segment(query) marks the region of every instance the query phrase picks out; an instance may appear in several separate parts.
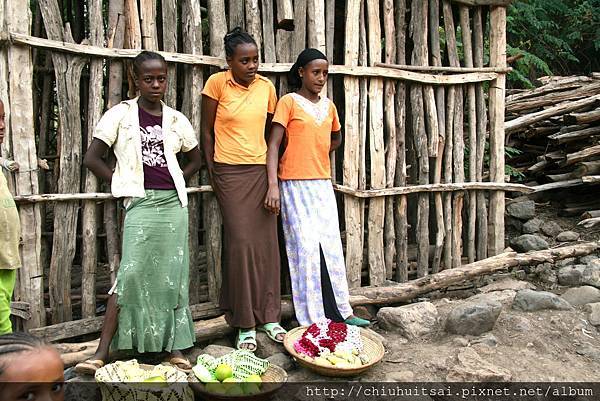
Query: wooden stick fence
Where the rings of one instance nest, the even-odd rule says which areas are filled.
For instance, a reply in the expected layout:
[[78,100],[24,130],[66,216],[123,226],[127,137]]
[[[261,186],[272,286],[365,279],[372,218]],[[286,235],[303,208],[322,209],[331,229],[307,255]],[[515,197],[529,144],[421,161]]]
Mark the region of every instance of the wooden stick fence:
[[[506,0],[347,0],[207,0],[205,9],[195,0],[162,0],[160,9],[155,0],[110,0],[104,12],[100,0],[85,0],[85,24],[64,12],[57,0],[39,0],[35,2],[11,2],[10,8],[1,0],[0,96],[6,103],[9,138],[1,153],[18,161],[22,170],[11,179],[23,227],[23,262],[14,299],[30,309],[18,323],[51,340],[97,332],[102,321],[97,312],[98,291],[114,279],[120,256],[120,220],[122,214],[106,187],[81,168],[81,159],[102,111],[135,94],[128,62],[143,49],[158,50],[168,62],[170,85],[164,101],[183,110],[199,135],[201,87],[209,74],[226,66],[222,38],[226,30],[241,25],[258,40],[262,62],[259,70],[275,83],[281,96],[289,91],[285,74],[298,53],[306,47],[317,47],[329,57],[331,74],[326,91],[337,105],[344,128],[344,147],[331,157],[334,187],[339,196],[349,287],[374,286],[391,279],[401,282],[497,255],[504,249],[504,192],[529,192],[530,188],[504,182],[504,91],[506,67]],[[221,215],[204,171],[190,181],[190,293],[195,319],[216,316],[221,274]],[[41,173],[37,166],[38,153],[55,154],[50,171]],[[483,65],[484,44],[490,47],[490,65]],[[208,23],[208,36],[203,37],[202,25]],[[51,244],[41,232],[52,232]],[[105,33],[101,21],[110,21]]]

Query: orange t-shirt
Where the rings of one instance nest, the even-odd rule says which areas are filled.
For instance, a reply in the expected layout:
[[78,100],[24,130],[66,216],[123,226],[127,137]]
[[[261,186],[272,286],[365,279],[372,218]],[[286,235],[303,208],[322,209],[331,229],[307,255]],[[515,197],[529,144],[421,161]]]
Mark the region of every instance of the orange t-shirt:
[[211,75],[204,86],[202,93],[218,102],[214,126],[215,140],[215,146],[214,161],[222,163],[235,165],[244,164],[266,164],[266,157],[267,147],[264,136],[267,113],[273,113],[277,102],[275,88],[269,79],[257,74],[255,80],[247,87],[238,84],[233,78],[230,70]]
[[287,145],[279,165],[279,178],[283,180],[300,179],[326,179],[331,178],[329,152],[331,141],[331,133],[341,129],[339,119],[335,105],[325,96],[315,103],[296,93],[291,93],[282,97],[277,105],[273,119],[273,123],[278,123],[286,128]]

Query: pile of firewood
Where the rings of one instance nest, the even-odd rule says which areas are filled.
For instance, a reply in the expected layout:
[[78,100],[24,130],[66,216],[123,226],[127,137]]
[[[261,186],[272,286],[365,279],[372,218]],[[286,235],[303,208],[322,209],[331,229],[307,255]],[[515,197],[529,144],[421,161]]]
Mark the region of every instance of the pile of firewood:
[[506,121],[505,125],[507,146],[518,149],[521,153],[507,160],[508,164],[525,175],[527,183],[535,187],[537,192],[559,190],[562,195],[556,198],[560,200],[561,215],[582,215],[582,217],[595,219],[600,217],[600,197],[591,194],[599,188],[594,185],[600,183],[600,73],[595,73],[590,76],[556,77],[545,77],[540,79],[542,86],[529,90],[509,92],[506,98]]

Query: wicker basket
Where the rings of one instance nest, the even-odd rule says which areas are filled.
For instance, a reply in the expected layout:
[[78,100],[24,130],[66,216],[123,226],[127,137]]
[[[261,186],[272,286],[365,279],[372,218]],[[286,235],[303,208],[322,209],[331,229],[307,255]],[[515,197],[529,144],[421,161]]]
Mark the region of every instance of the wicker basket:
[[286,349],[299,364],[315,372],[324,376],[337,377],[345,377],[356,376],[366,371],[379,362],[383,357],[385,350],[382,343],[373,332],[367,329],[361,328],[360,331],[364,347],[362,352],[368,356],[370,362],[359,367],[351,368],[341,368],[333,366],[329,367],[320,365],[313,362],[311,358],[303,354],[298,353],[294,348],[294,344],[304,333],[308,326],[304,326],[293,329],[285,335],[284,345]]
[[[135,383],[119,381],[117,377],[119,373],[113,368],[111,372],[111,363],[98,370],[96,374],[96,380],[101,391],[103,401],[194,401],[194,395],[192,390],[186,380],[186,374],[173,368],[173,372],[167,376],[168,385],[164,387],[159,387],[150,383]],[[139,364],[140,368],[147,371],[153,370],[156,366],[143,364]]]
[[239,400],[246,400],[257,401],[269,399],[274,393],[280,389],[287,380],[287,373],[281,368],[275,365],[270,364],[266,372],[261,377],[262,383],[261,388],[261,392],[253,395],[242,395],[236,396],[212,393],[207,391],[204,383],[200,382],[193,373],[190,373],[188,377],[190,384],[190,386],[197,395],[206,400],[224,401]]

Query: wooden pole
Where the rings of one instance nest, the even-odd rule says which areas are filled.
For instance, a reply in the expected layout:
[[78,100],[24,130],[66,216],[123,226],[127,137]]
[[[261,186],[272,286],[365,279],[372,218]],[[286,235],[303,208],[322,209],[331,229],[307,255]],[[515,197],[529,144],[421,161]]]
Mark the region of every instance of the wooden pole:
[[325,0],[308,0],[307,6],[308,10],[307,19],[308,47],[315,48],[326,54],[325,18]]
[[[443,156],[445,145],[445,89],[439,86],[435,88],[435,103],[437,114],[437,133],[433,130],[430,135],[438,134],[439,138],[437,142],[438,146],[436,157],[433,169],[433,184],[441,183]],[[445,226],[443,200],[441,193],[434,193],[434,200],[436,227],[434,255],[432,263],[432,273],[437,273],[440,269],[442,255],[446,230]],[[440,22],[439,17],[439,0],[429,0],[429,32],[431,43],[431,59],[434,66],[442,66],[439,31]]]
[[[201,217],[204,221],[206,248],[206,268],[208,277],[208,295],[210,300],[216,301],[220,283],[217,279],[221,271],[221,249],[220,245],[221,223],[221,216],[213,194],[202,197],[202,205],[199,198],[191,195],[188,203],[189,223],[190,281],[190,304],[198,303],[200,298],[200,254],[198,248],[199,239],[198,229]],[[199,2],[192,0],[184,0],[181,6],[183,51],[190,54],[202,54],[202,17]],[[201,66],[185,66],[185,89],[183,95],[183,112],[189,119],[199,141],[201,120],[200,109],[200,102],[196,100],[204,83]],[[197,186],[200,182],[199,175],[195,174],[188,182],[188,186]],[[200,207],[206,213],[203,217],[200,212]],[[223,43],[214,45],[223,49]],[[210,50],[217,52],[217,47]]]
[[[208,6],[209,32],[211,55],[214,56],[223,58],[225,57],[224,42],[223,40],[226,33],[227,27],[225,19],[226,14],[225,11],[225,5],[223,0],[208,0]],[[234,2],[230,1],[230,7],[232,7]],[[233,15],[229,18],[234,18]]]
[[229,0],[228,2],[229,8],[228,12],[229,20],[228,22],[229,30],[231,30],[236,27],[241,27],[239,28],[245,29],[245,0]]
[[261,62],[264,60],[262,56],[262,40],[261,23],[261,19],[259,5],[259,0],[245,0],[246,29],[250,35],[254,38],[258,46],[258,50],[259,58]]
[[[395,178],[397,157],[396,122],[395,97],[396,88],[394,82],[387,79],[384,83],[384,125],[386,137],[386,163],[385,167],[386,175],[386,187],[393,187]],[[384,240],[385,246],[384,256],[386,275],[386,279],[391,280],[393,276],[393,269],[395,260],[396,244],[396,239],[394,223],[394,198],[387,198],[385,205]],[[394,7],[393,0],[384,0],[383,5],[383,20],[385,36],[385,59],[386,63],[395,63],[396,59],[396,36],[394,16]]]
[[[407,209],[407,198],[405,195],[397,196],[394,212],[394,223],[396,242],[396,272],[395,279],[399,282],[404,282],[408,281],[408,232]],[[397,160],[396,164],[395,185],[399,187],[406,185],[407,178],[406,163],[406,84],[400,80],[396,85],[395,107],[396,121]],[[396,63],[402,64],[406,63],[405,45],[406,37],[406,0],[395,0],[394,6],[395,10],[396,50]]]
[[[412,130],[417,161],[418,183],[422,185],[429,183],[429,153],[427,135],[425,127],[425,115],[423,93],[423,87],[419,85],[411,85],[410,92],[412,123]],[[427,21],[428,11],[426,2],[411,2],[411,14],[410,31],[414,44],[412,56],[412,63],[416,65],[426,65],[428,61],[427,36]],[[418,249],[417,272],[417,277],[423,277],[428,274],[429,262],[429,197],[427,193],[418,195],[418,223],[416,232]]]
[[[384,188],[386,184],[384,139],[383,120],[384,116],[383,109],[383,80],[379,78],[372,78],[369,83],[369,129],[368,133],[370,154],[370,186],[374,189]],[[385,199],[370,199],[368,211],[368,244],[369,278],[370,285],[379,285],[385,281],[386,275],[384,256],[384,249],[383,234],[385,210]],[[381,34],[379,4],[379,0],[367,0],[369,59],[370,65],[381,61]]]
[[139,0],[141,28],[142,41],[144,49],[153,50],[158,50],[158,38],[156,22],[156,0]]
[[[487,128],[487,111],[483,85],[479,82],[476,86],[476,114],[477,118],[476,135],[476,181],[481,182],[483,179],[483,173],[484,157]],[[482,191],[476,191],[477,202],[477,224],[476,247],[476,259],[481,260],[487,258],[488,228],[488,212],[485,193]],[[484,36],[483,29],[482,7],[478,7],[474,9],[473,20],[473,44],[474,66],[479,68],[483,67]]]
[[[163,50],[170,52],[176,52],[177,50],[178,22],[177,15],[178,13],[177,0],[162,0],[162,24]],[[174,108],[177,108],[177,66],[174,64],[168,64],[168,81],[167,90],[164,97],[164,102],[168,105]]]
[[[111,283],[114,283],[120,262],[120,247],[121,243],[120,238],[117,219],[117,211],[116,200],[104,202],[104,224],[107,237],[106,241],[107,253],[111,278]],[[125,44],[125,29],[127,22],[125,4],[125,0],[110,0],[109,5],[109,27],[107,43],[108,47],[122,48]],[[109,71],[107,109],[109,109],[117,104],[122,100],[123,76],[123,62],[119,60],[111,60]],[[110,150],[108,159],[111,164],[115,164],[115,156]]]
[[[477,158],[476,94],[475,84],[467,84],[467,97],[468,133],[469,159],[469,181],[474,182],[477,178],[476,170]],[[466,250],[468,263],[474,263],[476,256],[476,225],[477,203],[476,193],[471,191],[468,194],[467,230],[466,241]],[[474,67],[473,58],[473,50],[469,11],[468,7],[459,6],[460,17],[461,33],[463,45],[463,50],[465,65],[468,69]]]
[[[354,188],[358,188],[359,150],[359,140],[360,136],[358,124],[359,124],[357,111],[359,106],[359,96],[355,96],[359,90],[359,79],[354,77],[344,77],[345,105],[345,125],[344,130],[345,134],[344,153],[343,180],[344,184]],[[352,288],[361,286],[361,277],[363,242],[363,235],[361,225],[362,206],[359,200],[350,196],[344,196],[346,240],[346,261],[348,284]],[[357,65],[359,41],[360,2],[353,1],[346,4],[345,49],[345,65]]]
[[[97,218],[97,204],[92,201],[87,201],[83,203],[82,222],[82,295],[82,316],[86,318],[95,316],[96,308],[95,283],[97,259],[97,239],[96,241],[98,223]],[[103,107],[103,59],[91,59],[90,68],[87,133],[87,144],[91,143],[96,125],[102,115]],[[90,43],[102,46],[104,37],[101,0],[92,0],[87,3],[90,23]],[[98,192],[98,182],[94,174],[86,169],[85,174],[85,192]]]
[[[61,133],[59,154],[60,175],[58,179],[58,193],[69,193],[78,192],[80,185],[82,134],[81,119],[76,111],[80,110],[80,78],[85,63],[85,59],[53,52],[53,61],[56,77],[57,93]],[[63,202],[55,206],[54,213],[54,224],[53,249],[50,267],[49,287],[50,295],[50,305],[53,323],[72,320],[72,315],[70,293],[70,279],[73,260],[75,253],[75,236],[71,235],[77,231],[78,207],[77,202]],[[67,42],[73,42],[69,26],[63,28],[61,13],[56,0],[40,0],[41,9],[48,37],[54,40],[61,40]]]
[[[21,173],[16,175],[15,186],[15,194],[24,195],[35,194],[39,192],[32,95],[33,67],[29,49],[10,46],[7,53],[8,81],[8,91],[9,99],[5,98],[5,111],[9,116],[7,130],[9,134],[8,143],[14,144],[13,152],[14,160],[19,164]],[[40,259],[41,245],[41,218],[39,206],[32,205],[19,208],[23,246],[21,251],[22,267],[17,274],[17,284],[15,290],[15,300],[30,303],[31,319],[24,322],[24,328],[28,329],[43,326],[46,320],[45,309],[43,301],[43,265]],[[10,7],[4,9],[8,30],[29,35],[31,16],[28,2],[13,2]]]
[[[505,134],[504,130],[505,84],[507,78],[503,75],[499,75],[496,80],[492,81],[489,91],[490,131],[490,182],[505,182],[504,146]],[[497,67],[506,67],[506,9],[502,7],[492,7],[490,15],[490,66]],[[490,194],[489,222],[490,226],[489,235],[489,255],[499,254],[504,248],[504,228],[505,194],[501,191],[497,191]]]
[[294,26],[292,58],[295,62],[295,58],[300,54],[300,52],[306,48],[306,40],[307,32],[306,34],[307,16],[307,0],[294,0]]

